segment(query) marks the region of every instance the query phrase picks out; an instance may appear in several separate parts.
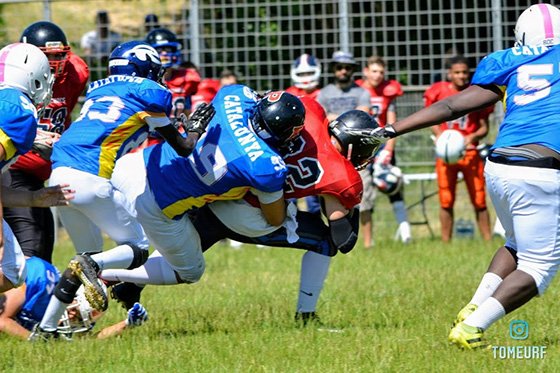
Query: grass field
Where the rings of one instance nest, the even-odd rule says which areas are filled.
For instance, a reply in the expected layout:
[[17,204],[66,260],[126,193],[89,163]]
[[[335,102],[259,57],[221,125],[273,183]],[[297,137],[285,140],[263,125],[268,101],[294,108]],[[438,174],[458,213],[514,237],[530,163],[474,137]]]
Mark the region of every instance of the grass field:
[[[512,346],[526,345],[547,346],[545,358],[528,360],[495,359],[491,351],[464,352],[448,345],[446,339],[449,326],[456,313],[469,299],[499,242],[486,243],[476,240],[456,240],[451,246],[424,238],[406,247],[389,240],[378,240],[375,248],[367,251],[358,246],[350,255],[336,257],[332,262],[330,274],[323,292],[318,310],[325,323],[342,329],[342,333],[330,333],[309,328],[301,329],[294,327],[293,318],[297,296],[301,252],[287,249],[260,249],[247,245],[239,251],[220,245],[207,253],[207,272],[198,284],[167,287],[147,287],[142,301],[151,314],[148,323],[119,337],[102,341],[87,337],[65,342],[31,344],[0,337],[3,352],[0,367],[1,372],[99,371],[104,372],[204,372],[208,371],[225,372],[438,372],[481,371],[488,372],[517,371],[552,372],[560,370],[557,289],[554,283],[546,296],[505,317],[486,333],[493,345]],[[522,342],[509,338],[509,322],[514,319],[526,320],[530,326],[530,337]],[[112,300],[108,314],[97,323],[99,329],[124,318],[124,311]],[[55,249],[55,264],[61,267],[71,255],[72,249],[66,241]]]

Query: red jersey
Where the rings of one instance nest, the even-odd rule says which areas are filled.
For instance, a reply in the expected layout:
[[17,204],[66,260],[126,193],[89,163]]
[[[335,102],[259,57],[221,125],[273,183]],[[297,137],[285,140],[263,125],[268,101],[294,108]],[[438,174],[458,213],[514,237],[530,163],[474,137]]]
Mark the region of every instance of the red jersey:
[[289,86],[285,91],[297,97],[310,97],[316,100],[320,90],[321,89],[317,88],[309,93],[305,90],[294,86]]
[[[69,51],[67,55],[68,59],[66,63],[61,77],[56,79],[53,86],[53,94],[50,102],[41,115],[38,122],[38,128],[44,130],[54,132],[61,134],[69,127],[72,121],[71,114],[86,86],[89,76],[89,69],[86,63],[77,55]],[[34,175],[39,179],[43,181],[47,180],[50,176],[51,168],[51,163],[32,151],[31,151],[19,157],[17,161],[11,166],[12,169],[21,170]]]
[[190,98],[197,90],[200,80],[200,74],[193,68],[177,68],[172,70],[170,78],[164,81],[165,86],[172,92],[172,102],[173,106],[170,118],[178,117],[185,109],[190,109],[191,107]]
[[351,209],[361,202],[363,187],[361,177],[349,160],[345,159],[331,142],[328,130],[328,122],[325,111],[319,103],[309,97],[300,98],[306,109],[305,124],[303,129],[300,133],[299,148],[284,159],[289,171],[284,192],[286,198],[301,198],[306,196],[327,194],[336,197],[347,209]]
[[194,111],[201,103],[205,103],[209,104],[212,100],[220,88],[220,81],[217,79],[203,79],[198,86],[196,93],[192,95],[192,110]]
[[[490,107],[474,112],[468,114],[462,117],[443,123],[439,125],[441,130],[452,129],[458,130],[465,135],[474,133],[479,127],[479,121],[482,119],[487,119],[494,109],[491,105]],[[459,91],[453,88],[453,85],[449,82],[444,81],[435,83],[426,90],[424,94],[424,103],[426,107],[431,105],[445,98],[459,93]]]
[[387,123],[387,116],[388,110],[392,102],[395,98],[404,95],[401,84],[395,80],[386,80],[376,87],[371,88],[366,86],[364,80],[359,79],[355,82],[360,86],[367,90],[370,94],[371,113],[378,122],[380,126],[384,127]]

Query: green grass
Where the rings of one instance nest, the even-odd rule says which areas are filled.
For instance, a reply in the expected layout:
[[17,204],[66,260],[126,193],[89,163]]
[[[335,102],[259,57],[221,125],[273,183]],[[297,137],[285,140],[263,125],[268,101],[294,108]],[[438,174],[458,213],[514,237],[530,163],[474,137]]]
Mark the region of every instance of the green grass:
[[[321,332],[312,328],[300,329],[294,327],[293,316],[297,297],[301,251],[282,249],[258,249],[250,245],[236,251],[220,245],[207,253],[207,272],[199,284],[165,287],[148,287],[144,293],[143,303],[150,312],[150,322],[117,338],[99,341],[92,338],[77,339],[70,343],[63,342],[31,344],[0,336],[2,355],[0,371],[34,372],[67,371],[135,372],[191,371],[242,372],[438,372],[473,371],[495,372],[508,371],[560,371],[557,290],[554,283],[545,297],[533,301],[492,326],[486,334],[493,345],[547,345],[547,354],[544,360],[495,360],[491,352],[464,352],[448,345],[446,339],[449,326],[458,310],[469,300],[500,241],[488,243],[476,240],[458,240],[447,246],[436,240],[420,239],[408,246],[380,238],[372,251],[357,247],[351,254],[334,257],[318,309],[324,323],[344,329],[342,333]],[[525,342],[509,339],[509,322],[514,319],[524,319],[530,324],[530,336]],[[124,318],[124,311],[113,300],[106,316],[98,322],[99,329]],[[70,258],[72,250],[68,242],[62,242],[55,250],[55,262],[60,268]]]

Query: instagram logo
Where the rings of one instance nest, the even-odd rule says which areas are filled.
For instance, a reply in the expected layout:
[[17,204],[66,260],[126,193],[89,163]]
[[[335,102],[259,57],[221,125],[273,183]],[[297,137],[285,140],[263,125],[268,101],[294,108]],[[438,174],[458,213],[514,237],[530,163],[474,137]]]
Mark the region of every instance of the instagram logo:
[[511,338],[515,340],[526,340],[529,336],[529,326],[527,322],[523,320],[512,320],[509,325],[509,333]]

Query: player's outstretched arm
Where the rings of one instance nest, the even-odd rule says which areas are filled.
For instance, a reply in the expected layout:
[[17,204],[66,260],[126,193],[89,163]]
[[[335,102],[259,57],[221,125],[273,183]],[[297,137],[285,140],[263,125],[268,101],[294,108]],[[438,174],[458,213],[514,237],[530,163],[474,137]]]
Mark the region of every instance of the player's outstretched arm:
[[166,126],[155,128],[158,132],[173,148],[178,154],[185,157],[191,154],[199,138],[202,136],[215,113],[213,105],[201,104],[189,119],[183,113],[178,119],[179,124],[185,131],[188,136],[185,137],[178,131],[176,127],[170,124]]
[[4,206],[7,207],[40,207],[63,206],[68,205],[69,201],[73,199],[75,191],[69,188],[68,183],[54,186],[47,187],[34,191],[15,189],[6,186],[2,186],[2,191]]
[[437,102],[432,105],[417,112],[395,123],[391,127],[395,130],[396,136],[446,121],[458,118],[470,112],[481,109],[495,103],[500,100],[503,94],[497,86],[486,86],[472,85],[459,93]]

